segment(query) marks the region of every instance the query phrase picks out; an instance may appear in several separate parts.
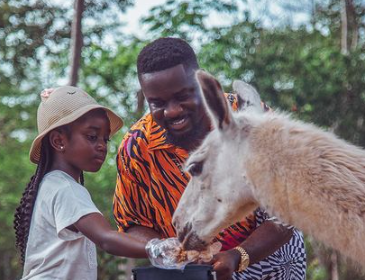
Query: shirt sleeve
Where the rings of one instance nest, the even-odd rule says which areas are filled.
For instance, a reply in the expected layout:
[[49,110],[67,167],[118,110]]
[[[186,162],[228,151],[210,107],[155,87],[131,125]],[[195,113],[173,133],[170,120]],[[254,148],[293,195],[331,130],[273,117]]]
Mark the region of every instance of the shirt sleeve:
[[132,133],[125,137],[120,146],[117,157],[117,179],[116,188],[113,201],[113,208],[114,218],[119,231],[125,231],[133,225],[139,225],[151,228],[153,228],[152,217],[153,210],[148,198],[149,187],[150,183],[150,177],[148,169],[149,164],[144,160],[144,156],[147,146],[143,146],[143,140],[137,138],[136,134]]
[[270,221],[285,227],[289,229],[293,229],[295,228],[291,225],[281,222],[278,218],[274,216],[270,216],[264,209],[260,208],[259,208],[255,210],[256,225],[257,227],[261,225],[262,223],[266,221]]
[[53,199],[53,214],[58,237],[64,240],[73,240],[78,238],[82,236],[82,233],[78,232],[74,232],[66,228],[72,225],[84,216],[93,213],[100,213],[100,212],[93,202],[89,193],[86,188],[81,185],[69,181],[63,178],[64,181],[55,195]]

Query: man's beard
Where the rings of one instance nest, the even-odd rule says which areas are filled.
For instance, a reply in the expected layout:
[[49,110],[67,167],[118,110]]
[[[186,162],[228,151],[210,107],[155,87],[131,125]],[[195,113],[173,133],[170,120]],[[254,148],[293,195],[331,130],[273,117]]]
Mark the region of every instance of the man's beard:
[[175,145],[185,149],[191,149],[192,147],[196,148],[199,145],[206,135],[206,132],[204,128],[199,124],[195,123],[192,129],[186,133],[182,135],[177,136],[172,134],[167,130],[165,131],[167,132],[166,137],[167,142]]

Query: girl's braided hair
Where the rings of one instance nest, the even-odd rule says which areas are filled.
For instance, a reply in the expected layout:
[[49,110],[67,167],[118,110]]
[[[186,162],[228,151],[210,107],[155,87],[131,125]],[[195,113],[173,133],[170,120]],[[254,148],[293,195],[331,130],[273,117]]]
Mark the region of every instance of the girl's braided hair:
[[34,206],[38,191],[39,185],[50,166],[52,159],[51,160],[52,155],[50,146],[48,143],[48,137],[46,137],[42,140],[41,153],[40,159],[35,173],[31,178],[22,195],[19,206],[16,209],[14,217],[14,226],[16,237],[16,242],[15,244],[19,251],[20,251],[22,264],[24,264],[26,247],[28,238],[31,220]]
[[[23,265],[25,260],[26,247],[28,239],[32,216],[35,203],[38,192],[39,186],[45,174],[50,170],[53,156],[51,147],[48,136],[45,136],[42,141],[41,152],[40,158],[35,174],[31,178],[22,195],[19,206],[16,209],[14,217],[14,227],[16,236],[16,240],[15,244],[21,255],[21,261]],[[81,184],[84,185],[84,180],[83,173],[81,173],[80,180]],[[66,128],[66,132],[70,132],[68,128]]]

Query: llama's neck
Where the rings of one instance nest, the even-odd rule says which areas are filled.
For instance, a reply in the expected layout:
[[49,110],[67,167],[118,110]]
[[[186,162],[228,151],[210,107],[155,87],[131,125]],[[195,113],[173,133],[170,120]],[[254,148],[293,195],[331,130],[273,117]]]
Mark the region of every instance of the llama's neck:
[[365,263],[365,152],[361,149],[350,145],[332,135],[312,126],[292,121],[284,117],[271,118],[252,130],[250,137],[250,153],[247,159],[248,176],[254,185],[254,193],[261,205],[284,222],[294,225],[305,233],[313,235],[317,239],[361,263]]

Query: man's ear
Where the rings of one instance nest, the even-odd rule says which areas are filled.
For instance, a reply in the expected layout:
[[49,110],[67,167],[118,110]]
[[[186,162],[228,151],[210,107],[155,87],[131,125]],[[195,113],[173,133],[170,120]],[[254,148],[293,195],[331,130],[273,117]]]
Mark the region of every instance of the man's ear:
[[222,88],[220,84],[214,77],[207,73],[199,69],[196,73],[196,78],[200,86],[201,91],[205,105],[206,109],[212,120],[214,125],[219,129],[223,129],[228,126],[233,124],[234,120],[228,102],[225,97]]
[[57,151],[62,152],[65,150],[65,146],[66,138],[65,132],[62,131],[58,129],[53,129],[49,134],[49,143],[52,147],[53,149]]

